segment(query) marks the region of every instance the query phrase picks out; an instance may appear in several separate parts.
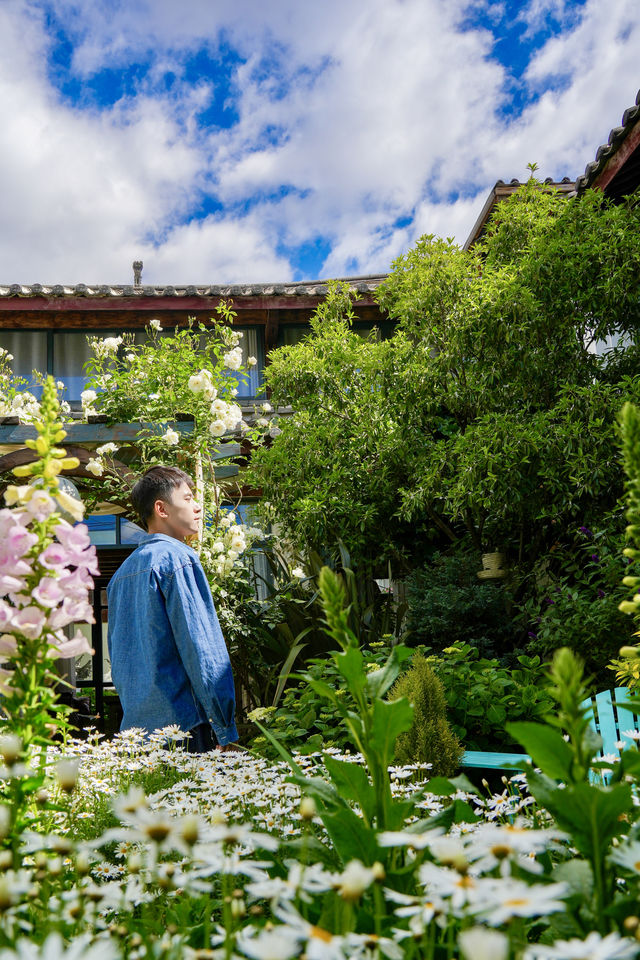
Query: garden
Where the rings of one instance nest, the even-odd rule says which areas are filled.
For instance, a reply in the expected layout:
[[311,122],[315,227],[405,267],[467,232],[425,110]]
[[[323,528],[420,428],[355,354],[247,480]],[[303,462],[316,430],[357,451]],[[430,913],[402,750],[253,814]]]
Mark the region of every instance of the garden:
[[[0,510],[0,959],[231,958],[542,960],[614,960],[640,954],[640,762],[638,725],[640,674],[640,377],[638,373],[640,205],[607,205],[595,190],[569,202],[532,178],[496,210],[481,243],[469,251],[429,235],[395,262],[377,297],[390,324],[363,337],[354,325],[354,295],[345,283],[332,283],[302,342],[274,350],[265,369],[265,395],[249,413],[238,404],[238,384],[256,358],[244,358],[231,302],[206,326],[191,320],[172,332],[152,321],[144,343],[127,334],[93,340],[82,414],[90,422],[137,424],[135,438],[92,448],[76,500],[59,481],[80,464],[64,450],[70,412],[62,384],[42,376],[39,397],[12,373],[10,355],[0,355],[0,411],[33,426],[32,461],[16,467]],[[106,501],[128,509],[132,480],[152,463],[175,463],[192,474],[204,511],[198,544],[237,678],[242,750],[195,755],[184,750],[185,731],[170,727],[146,737],[136,728],[110,736],[71,723],[58,661],[90,653],[91,591],[99,562],[82,517]],[[603,754],[588,697],[615,686],[627,688],[617,748]],[[511,767],[489,772],[465,766],[464,751],[521,754]],[[262,491],[252,509],[242,503],[242,489]]]

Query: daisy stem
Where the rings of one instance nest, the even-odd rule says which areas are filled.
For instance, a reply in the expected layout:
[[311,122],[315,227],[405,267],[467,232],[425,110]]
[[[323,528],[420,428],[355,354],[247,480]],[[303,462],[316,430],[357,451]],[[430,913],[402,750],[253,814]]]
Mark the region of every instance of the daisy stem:
[[233,939],[232,935],[233,919],[231,908],[231,875],[224,871],[222,879],[222,902],[223,920],[225,931],[225,940],[224,944],[225,960],[231,960],[233,951]]

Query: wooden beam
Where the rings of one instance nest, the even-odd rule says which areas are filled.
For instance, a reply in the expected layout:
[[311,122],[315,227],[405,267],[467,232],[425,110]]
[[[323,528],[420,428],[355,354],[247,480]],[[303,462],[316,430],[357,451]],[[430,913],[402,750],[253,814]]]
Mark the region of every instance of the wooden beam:
[[280,317],[280,311],[276,310],[272,310],[268,312],[265,328],[265,352],[268,363],[268,355],[270,350],[277,346]]
[[[144,429],[148,432],[159,435],[165,432],[166,428],[157,424],[143,423],[119,423],[111,426],[101,423],[71,423],[64,426],[67,433],[64,443],[94,443],[101,444],[112,441],[118,441],[122,444],[135,441],[140,430]],[[27,439],[35,439],[38,435],[35,427],[28,425],[6,425],[0,425],[0,445],[22,443]],[[185,434],[193,433],[193,422],[178,421],[167,424],[178,433]],[[227,454],[232,457],[237,454]]]
[[[63,472],[65,476],[69,476],[88,479],[95,479],[95,475],[86,469],[86,465],[94,452],[78,446],[65,444],[65,448],[68,457],[73,456],[79,458],[80,466]],[[0,476],[8,473],[16,467],[34,462],[37,458],[37,454],[26,448],[25,448],[0,456]],[[222,480],[238,475],[239,467],[234,464],[220,464],[214,468],[214,474],[217,480]],[[116,460],[112,463],[114,468],[121,477],[134,479],[135,474],[128,465]],[[238,455],[241,449],[239,444],[227,444],[230,450],[212,455],[211,459],[215,460]]]
[[214,468],[214,473],[217,480],[227,479],[238,475],[239,471],[239,466],[232,464],[227,465],[219,465]]
[[[148,325],[150,319],[158,319],[166,331],[176,326],[186,327],[188,317],[192,317],[208,326],[214,314],[213,307],[203,307],[200,302],[197,308],[191,308],[182,301],[177,301],[170,310],[158,304],[154,310],[143,310],[137,302],[128,309],[114,309],[112,302],[98,308],[96,301],[88,300],[82,303],[68,301],[57,305],[58,309],[51,309],[48,301],[12,298],[8,299],[0,298],[0,329],[60,330],[66,332],[141,329]],[[270,304],[262,308],[233,304],[238,316],[234,321],[234,326],[266,326],[272,313],[279,317],[279,323],[307,323],[321,300],[298,297],[294,302],[283,305]],[[354,312],[359,320],[373,324],[379,323],[385,316],[369,297],[355,303]]]
[[[146,297],[124,298],[110,296],[100,297],[57,297],[31,296],[0,297],[0,312],[20,311],[26,313],[48,313],[56,315],[78,312],[110,313],[140,313],[156,317],[162,312],[173,315],[180,313],[195,315],[207,312],[211,316],[221,301],[230,302],[235,312],[259,311],[262,315],[269,310],[286,310],[313,309],[325,299],[324,295],[301,294],[297,295],[255,295],[236,297],[206,296]],[[375,302],[371,293],[361,294],[360,303],[371,304]]]

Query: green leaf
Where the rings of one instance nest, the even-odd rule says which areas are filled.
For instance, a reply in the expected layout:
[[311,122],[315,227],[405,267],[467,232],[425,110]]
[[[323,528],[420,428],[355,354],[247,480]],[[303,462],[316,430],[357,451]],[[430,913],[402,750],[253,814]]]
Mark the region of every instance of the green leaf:
[[334,654],[334,658],[337,668],[346,681],[350,692],[355,696],[359,694],[363,689],[365,684],[366,676],[363,665],[363,656],[359,648],[350,646],[343,652]]
[[546,725],[530,722],[516,722],[506,724],[506,729],[525,749],[532,759],[534,765],[540,767],[545,774],[553,778],[567,781],[571,779],[571,770],[574,756],[573,752],[561,735]]
[[393,647],[389,656],[383,667],[368,674],[366,680],[366,688],[367,692],[372,698],[377,697],[383,697],[387,691],[396,680],[401,670],[402,662],[409,657],[413,653],[405,645],[398,645]]
[[628,827],[623,818],[633,810],[631,785],[626,783],[608,787],[597,786],[586,783],[576,783],[563,789],[559,788],[547,778],[533,772],[528,772],[529,790],[536,800],[552,814],[561,828],[569,833],[576,848],[585,856],[591,859],[602,859],[612,839],[626,832]]
[[302,792],[312,797],[328,810],[335,811],[336,809],[345,810],[349,809],[345,801],[336,788],[325,780],[319,777],[312,777],[300,776],[293,774],[290,779],[300,787]]
[[257,721],[253,721],[261,732],[274,747],[283,760],[290,766],[296,775],[306,781],[306,777],[303,771],[295,761],[291,755],[275,736],[264,726]]
[[[277,707],[286,683],[290,675],[293,664],[299,653],[303,650],[306,645],[305,643],[296,643],[291,649],[286,659],[280,672],[279,678],[272,705],[273,707]],[[303,630],[298,636],[297,640],[310,632],[312,628],[310,627]]]
[[381,851],[377,844],[375,831],[365,825],[364,821],[351,810],[347,808],[334,813],[321,813],[320,815],[326,829],[343,863],[347,862],[353,859],[359,859],[366,865],[371,865],[382,857]]
[[323,681],[314,678],[310,676],[306,678],[309,685],[316,693],[331,701],[343,717],[347,717],[348,711],[345,705],[337,695],[335,689]]
[[413,720],[413,708],[406,696],[391,702],[375,700],[373,704],[373,714],[368,746],[376,755],[381,766],[386,769],[392,761],[394,754],[395,741],[400,734],[410,730]]
[[359,804],[367,820],[371,822],[375,809],[375,793],[364,768],[355,763],[338,760],[326,753],[323,758],[325,766],[330,775],[332,780],[340,795]]
[[450,796],[458,791],[462,791],[479,795],[480,791],[471,782],[464,774],[454,778],[434,777],[429,780],[423,792],[434,794],[440,796]]
[[581,901],[589,901],[593,893],[593,873],[591,865],[588,861],[582,860],[577,858],[573,858],[558,865],[553,872],[553,878],[554,882],[566,882],[570,887],[572,894],[576,894],[580,896]]
[[478,818],[473,808],[465,801],[457,799],[443,810],[424,821],[425,826],[424,829],[432,829],[438,827],[442,827],[447,831],[453,824],[464,823],[478,823]]

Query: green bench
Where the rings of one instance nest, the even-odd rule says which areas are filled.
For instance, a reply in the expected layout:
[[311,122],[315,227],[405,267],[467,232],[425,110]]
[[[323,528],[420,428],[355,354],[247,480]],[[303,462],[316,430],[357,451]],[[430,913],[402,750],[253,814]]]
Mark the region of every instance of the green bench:
[[527,762],[531,759],[528,755],[521,753],[506,753],[475,751],[465,751],[460,762],[462,767],[473,768],[482,768],[500,770],[507,770],[512,769],[513,765],[523,761]]
[[[640,730],[640,719],[628,710],[617,706],[629,697],[629,688],[622,687],[599,692],[591,696],[582,706],[590,706],[593,712],[593,725],[602,738],[603,745],[599,755],[620,754],[616,742],[623,740],[622,731],[630,729]],[[473,751],[465,751],[461,760],[461,766],[469,768],[481,768],[507,771],[523,761],[527,762],[531,759],[527,754],[516,753]]]

